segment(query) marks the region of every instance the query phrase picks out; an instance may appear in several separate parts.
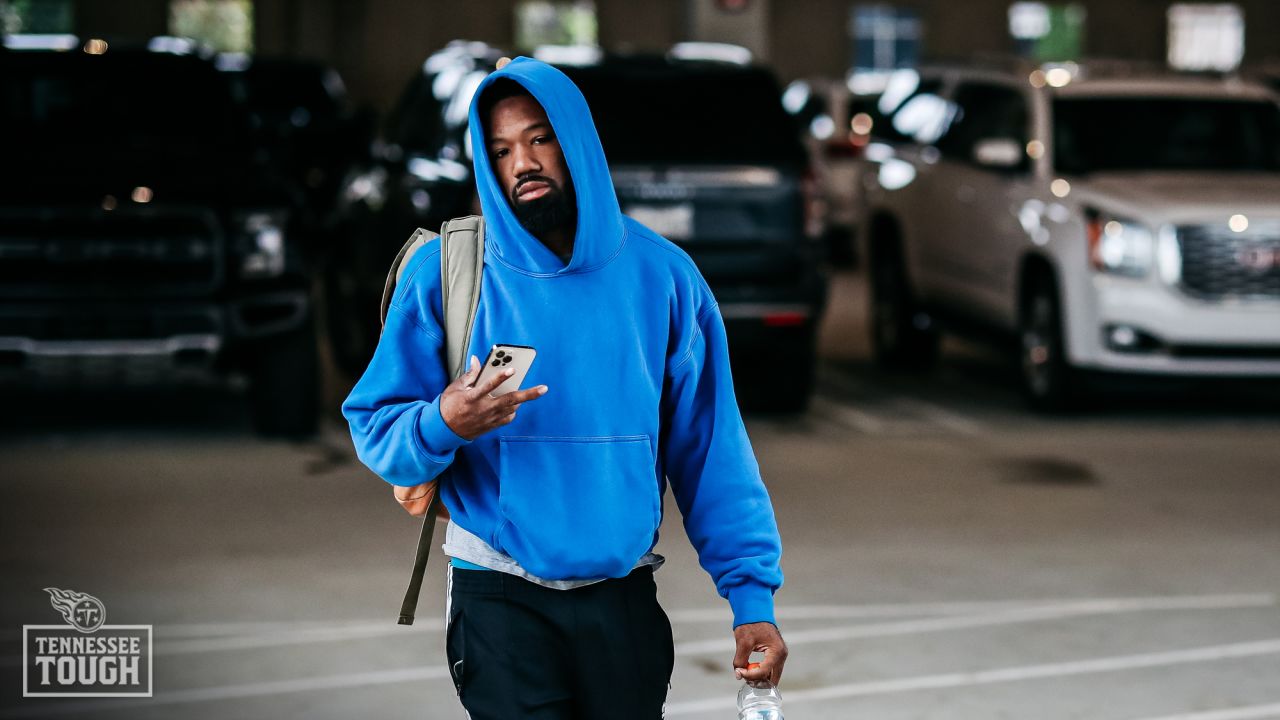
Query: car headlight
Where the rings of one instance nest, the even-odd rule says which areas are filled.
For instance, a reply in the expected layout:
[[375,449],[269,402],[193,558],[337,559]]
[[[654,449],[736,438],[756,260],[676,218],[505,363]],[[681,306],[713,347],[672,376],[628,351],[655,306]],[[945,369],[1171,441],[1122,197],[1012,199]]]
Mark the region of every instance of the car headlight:
[[1086,232],[1088,243],[1090,266],[1097,271],[1133,277],[1145,276],[1150,270],[1154,253],[1153,233],[1147,226],[1135,221],[1120,218],[1089,209],[1086,213]]
[[253,212],[241,217],[239,222],[241,234],[240,276],[250,278],[274,277],[282,274],[285,266],[285,245],[284,231],[286,216],[284,212]]

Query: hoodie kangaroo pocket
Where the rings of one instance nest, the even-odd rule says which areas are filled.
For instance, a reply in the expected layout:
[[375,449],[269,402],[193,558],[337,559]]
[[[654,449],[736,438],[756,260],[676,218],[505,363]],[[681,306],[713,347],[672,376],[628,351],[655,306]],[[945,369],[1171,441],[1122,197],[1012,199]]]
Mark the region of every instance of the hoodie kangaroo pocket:
[[503,519],[494,536],[498,548],[512,556],[526,571],[545,579],[592,579],[624,576],[651,546],[661,516],[654,454],[648,435],[603,437],[545,437],[509,436],[500,438],[500,482],[499,505]]

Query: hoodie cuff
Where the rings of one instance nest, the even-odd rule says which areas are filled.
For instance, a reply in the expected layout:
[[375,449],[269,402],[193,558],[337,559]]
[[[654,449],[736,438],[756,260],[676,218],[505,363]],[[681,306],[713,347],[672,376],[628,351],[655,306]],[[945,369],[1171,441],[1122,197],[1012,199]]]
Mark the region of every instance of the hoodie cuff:
[[419,430],[424,448],[430,454],[441,456],[447,456],[458,448],[470,442],[455,433],[445,422],[440,411],[440,403],[438,398],[432,405],[430,409],[421,413],[420,417]]
[[760,622],[767,622],[776,625],[774,610],[773,592],[769,587],[753,583],[749,583],[729,589],[727,598],[733,612],[735,628],[741,625]]

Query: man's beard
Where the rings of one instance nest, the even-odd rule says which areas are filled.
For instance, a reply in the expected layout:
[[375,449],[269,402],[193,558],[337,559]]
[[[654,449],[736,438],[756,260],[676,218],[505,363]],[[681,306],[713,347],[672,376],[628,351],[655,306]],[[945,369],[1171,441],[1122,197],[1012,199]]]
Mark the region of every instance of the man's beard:
[[[572,185],[564,192],[557,183],[541,175],[522,179],[512,191],[511,200],[514,213],[517,219],[528,232],[536,237],[540,237],[550,231],[568,227],[575,217],[576,211],[576,201]],[[533,179],[548,185],[548,192],[541,197],[527,201],[517,200],[516,193],[522,183]]]

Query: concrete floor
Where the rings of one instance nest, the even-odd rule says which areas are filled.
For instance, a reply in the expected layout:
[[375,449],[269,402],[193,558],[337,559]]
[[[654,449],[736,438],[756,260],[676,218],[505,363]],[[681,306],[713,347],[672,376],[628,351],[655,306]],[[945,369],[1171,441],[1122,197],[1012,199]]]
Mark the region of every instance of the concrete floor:
[[[941,369],[924,378],[884,375],[866,363],[860,282],[840,274],[824,331],[821,394],[804,417],[751,417],[748,427],[778,512],[788,584],[777,595],[781,627],[793,650],[783,685],[788,718],[830,720],[855,718],[1185,720],[1280,717],[1280,413],[1273,398],[1157,392],[1122,396],[1083,416],[1043,419],[1022,409],[1008,361],[980,348],[949,342]],[[344,428],[334,421],[314,443],[262,442],[251,435],[240,395],[218,390],[93,395],[57,404],[30,398],[14,400],[0,429],[0,561],[6,600],[0,611],[0,717],[203,718],[463,718],[442,660],[443,562],[434,558],[417,626],[393,624],[418,526],[391,501],[389,489],[355,460]],[[21,625],[60,623],[42,587],[87,591],[105,602],[109,623],[155,625],[155,698],[92,700],[19,699]],[[674,503],[668,502],[659,593],[675,624],[678,656],[667,716],[709,720],[734,716],[729,615],[685,540]]]

